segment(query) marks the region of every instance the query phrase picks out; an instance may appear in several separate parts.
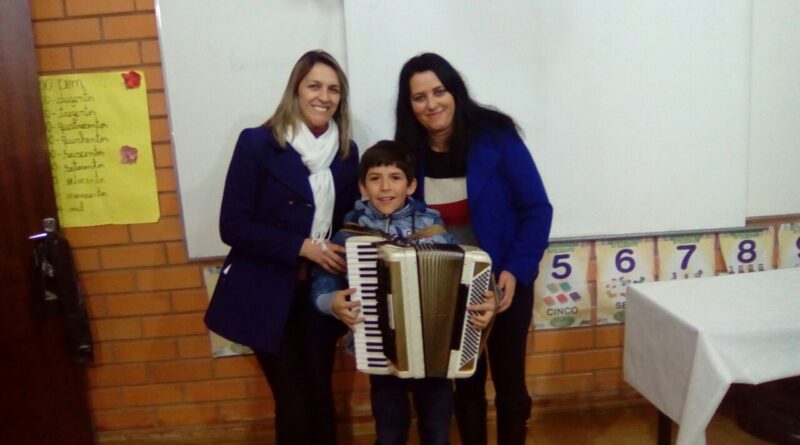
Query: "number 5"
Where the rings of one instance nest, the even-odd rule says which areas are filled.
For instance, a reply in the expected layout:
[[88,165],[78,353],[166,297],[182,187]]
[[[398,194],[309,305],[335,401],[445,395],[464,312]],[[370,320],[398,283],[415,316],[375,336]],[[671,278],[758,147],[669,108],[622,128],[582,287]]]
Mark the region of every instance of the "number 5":
[[[570,255],[568,254],[558,254],[553,257],[553,264],[552,266],[554,270],[551,274],[553,278],[560,279],[566,279],[570,275],[572,270],[571,266],[568,262],[560,260],[567,260]],[[559,273],[554,269],[561,268],[565,269],[563,273]]]

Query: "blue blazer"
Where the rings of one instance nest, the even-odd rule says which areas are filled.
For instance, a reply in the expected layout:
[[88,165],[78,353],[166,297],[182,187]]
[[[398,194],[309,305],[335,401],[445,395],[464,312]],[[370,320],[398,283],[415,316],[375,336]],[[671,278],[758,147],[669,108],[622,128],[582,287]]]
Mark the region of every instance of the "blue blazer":
[[[552,207],[548,199],[543,183],[530,153],[516,131],[485,126],[477,135],[470,147],[467,166],[467,196],[471,223],[480,247],[491,256],[495,273],[505,270],[511,272],[519,283],[530,287],[537,275],[539,263],[547,247],[552,217]],[[424,153],[419,153],[418,170],[419,180],[415,196],[424,200],[424,184],[425,170]]]
[[[279,146],[270,128],[263,126],[241,131],[227,175],[221,208],[220,223],[221,239],[232,248],[225,261],[211,302],[205,316],[206,325],[213,331],[228,339],[268,353],[277,352],[290,310],[302,261],[299,252],[304,240],[310,233],[314,211],[313,195],[308,181],[309,171],[296,151],[289,145],[284,149]],[[351,142],[351,152],[347,160],[337,156],[330,166],[335,185],[334,232],[338,229],[345,215],[358,197],[358,150]],[[313,335],[321,338],[340,335],[341,323],[310,310],[318,318],[312,321]]]

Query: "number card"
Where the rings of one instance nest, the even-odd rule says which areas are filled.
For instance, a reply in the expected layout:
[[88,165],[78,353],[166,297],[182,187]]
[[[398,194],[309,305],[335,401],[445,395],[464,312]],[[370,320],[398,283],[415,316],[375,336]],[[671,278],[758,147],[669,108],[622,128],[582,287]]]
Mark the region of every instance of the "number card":
[[770,227],[766,229],[726,233],[719,233],[719,243],[727,274],[745,273],[769,270],[773,269],[772,265],[774,252],[774,229]]
[[780,226],[778,242],[779,242],[779,267],[783,268],[800,267],[800,223],[785,223]]
[[591,242],[559,243],[552,244],[545,252],[539,267],[539,274],[534,287],[534,329],[550,329],[586,326],[591,325],[591,300],[588,284],[588,272]]
[[644,239],[629,239],[600,241],[596,242],[597,284],[597,324],[614,324],[623,323],[625,318],[626,294],[628,285],[654,280],[654,241],[650,238]]
[[713,234],[698,234],[698,235],[664,236],[657,239],[659,270],[658,276],[660,281],[677,280],[713,276],[716,268],[714,242],[715,238]]
[[[248,347],[231,341],[211,331],[209,331],[213,357],[222,357],[249,354],[253,353],[252,349]],[[209,266],[203,268],[203,274],[209,300],[210,302],[220,274],[220,266]]]

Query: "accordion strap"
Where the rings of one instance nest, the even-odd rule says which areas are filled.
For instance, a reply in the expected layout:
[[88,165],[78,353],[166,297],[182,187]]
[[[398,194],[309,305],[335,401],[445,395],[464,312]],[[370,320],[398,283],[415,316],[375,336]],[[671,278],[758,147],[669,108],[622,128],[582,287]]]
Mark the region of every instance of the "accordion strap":
[[399,244],[408,243],[416,243],[421,239],[430,237],[436,235],[446,233],[446,229],[440,224],[435,224],[415,232],[407,237],[397,239],[379,230],[371,229],[362,226],[351,222],[349,222],[344,224],[342,231],[358,235],[367,235],[385,238],[387,242],[392,242],[399,241]]

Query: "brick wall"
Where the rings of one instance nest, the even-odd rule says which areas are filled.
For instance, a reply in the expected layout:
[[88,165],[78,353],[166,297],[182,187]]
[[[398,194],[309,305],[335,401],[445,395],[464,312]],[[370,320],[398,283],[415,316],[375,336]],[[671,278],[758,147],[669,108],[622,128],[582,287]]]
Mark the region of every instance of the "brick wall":
[[[45,74],[137,69],[145,72],[161,215],[157,223],[65,229],[65,234],[72,244],[91,318],[96,347],[96,360],[88,369],[89,397],[99,441],[146,439],[160,443],[176,438],[223,437],[255,437],[269,429],[274,410],[269,390],[252,356],[212,360],[207,332],[201,320],[208,301],[202,279],[202,267],[210,262],[187,262],[168,127],[153,0],[30,0],[40,73]],[[529,387],[535,398],[534,416],[551,410],[584,409],[614,404],[641,403],[641,398],[621,380],[623,326],[605,326],[537,333],[529,337],[527,366]],[[343,417],[343,436],[371,428],[367,377],[353,371],[353,361],[340,352],[334,378],[338,411]],[[766,221],[775,224],[790,218]],[[589,278],[594,281],[594,263]]]

